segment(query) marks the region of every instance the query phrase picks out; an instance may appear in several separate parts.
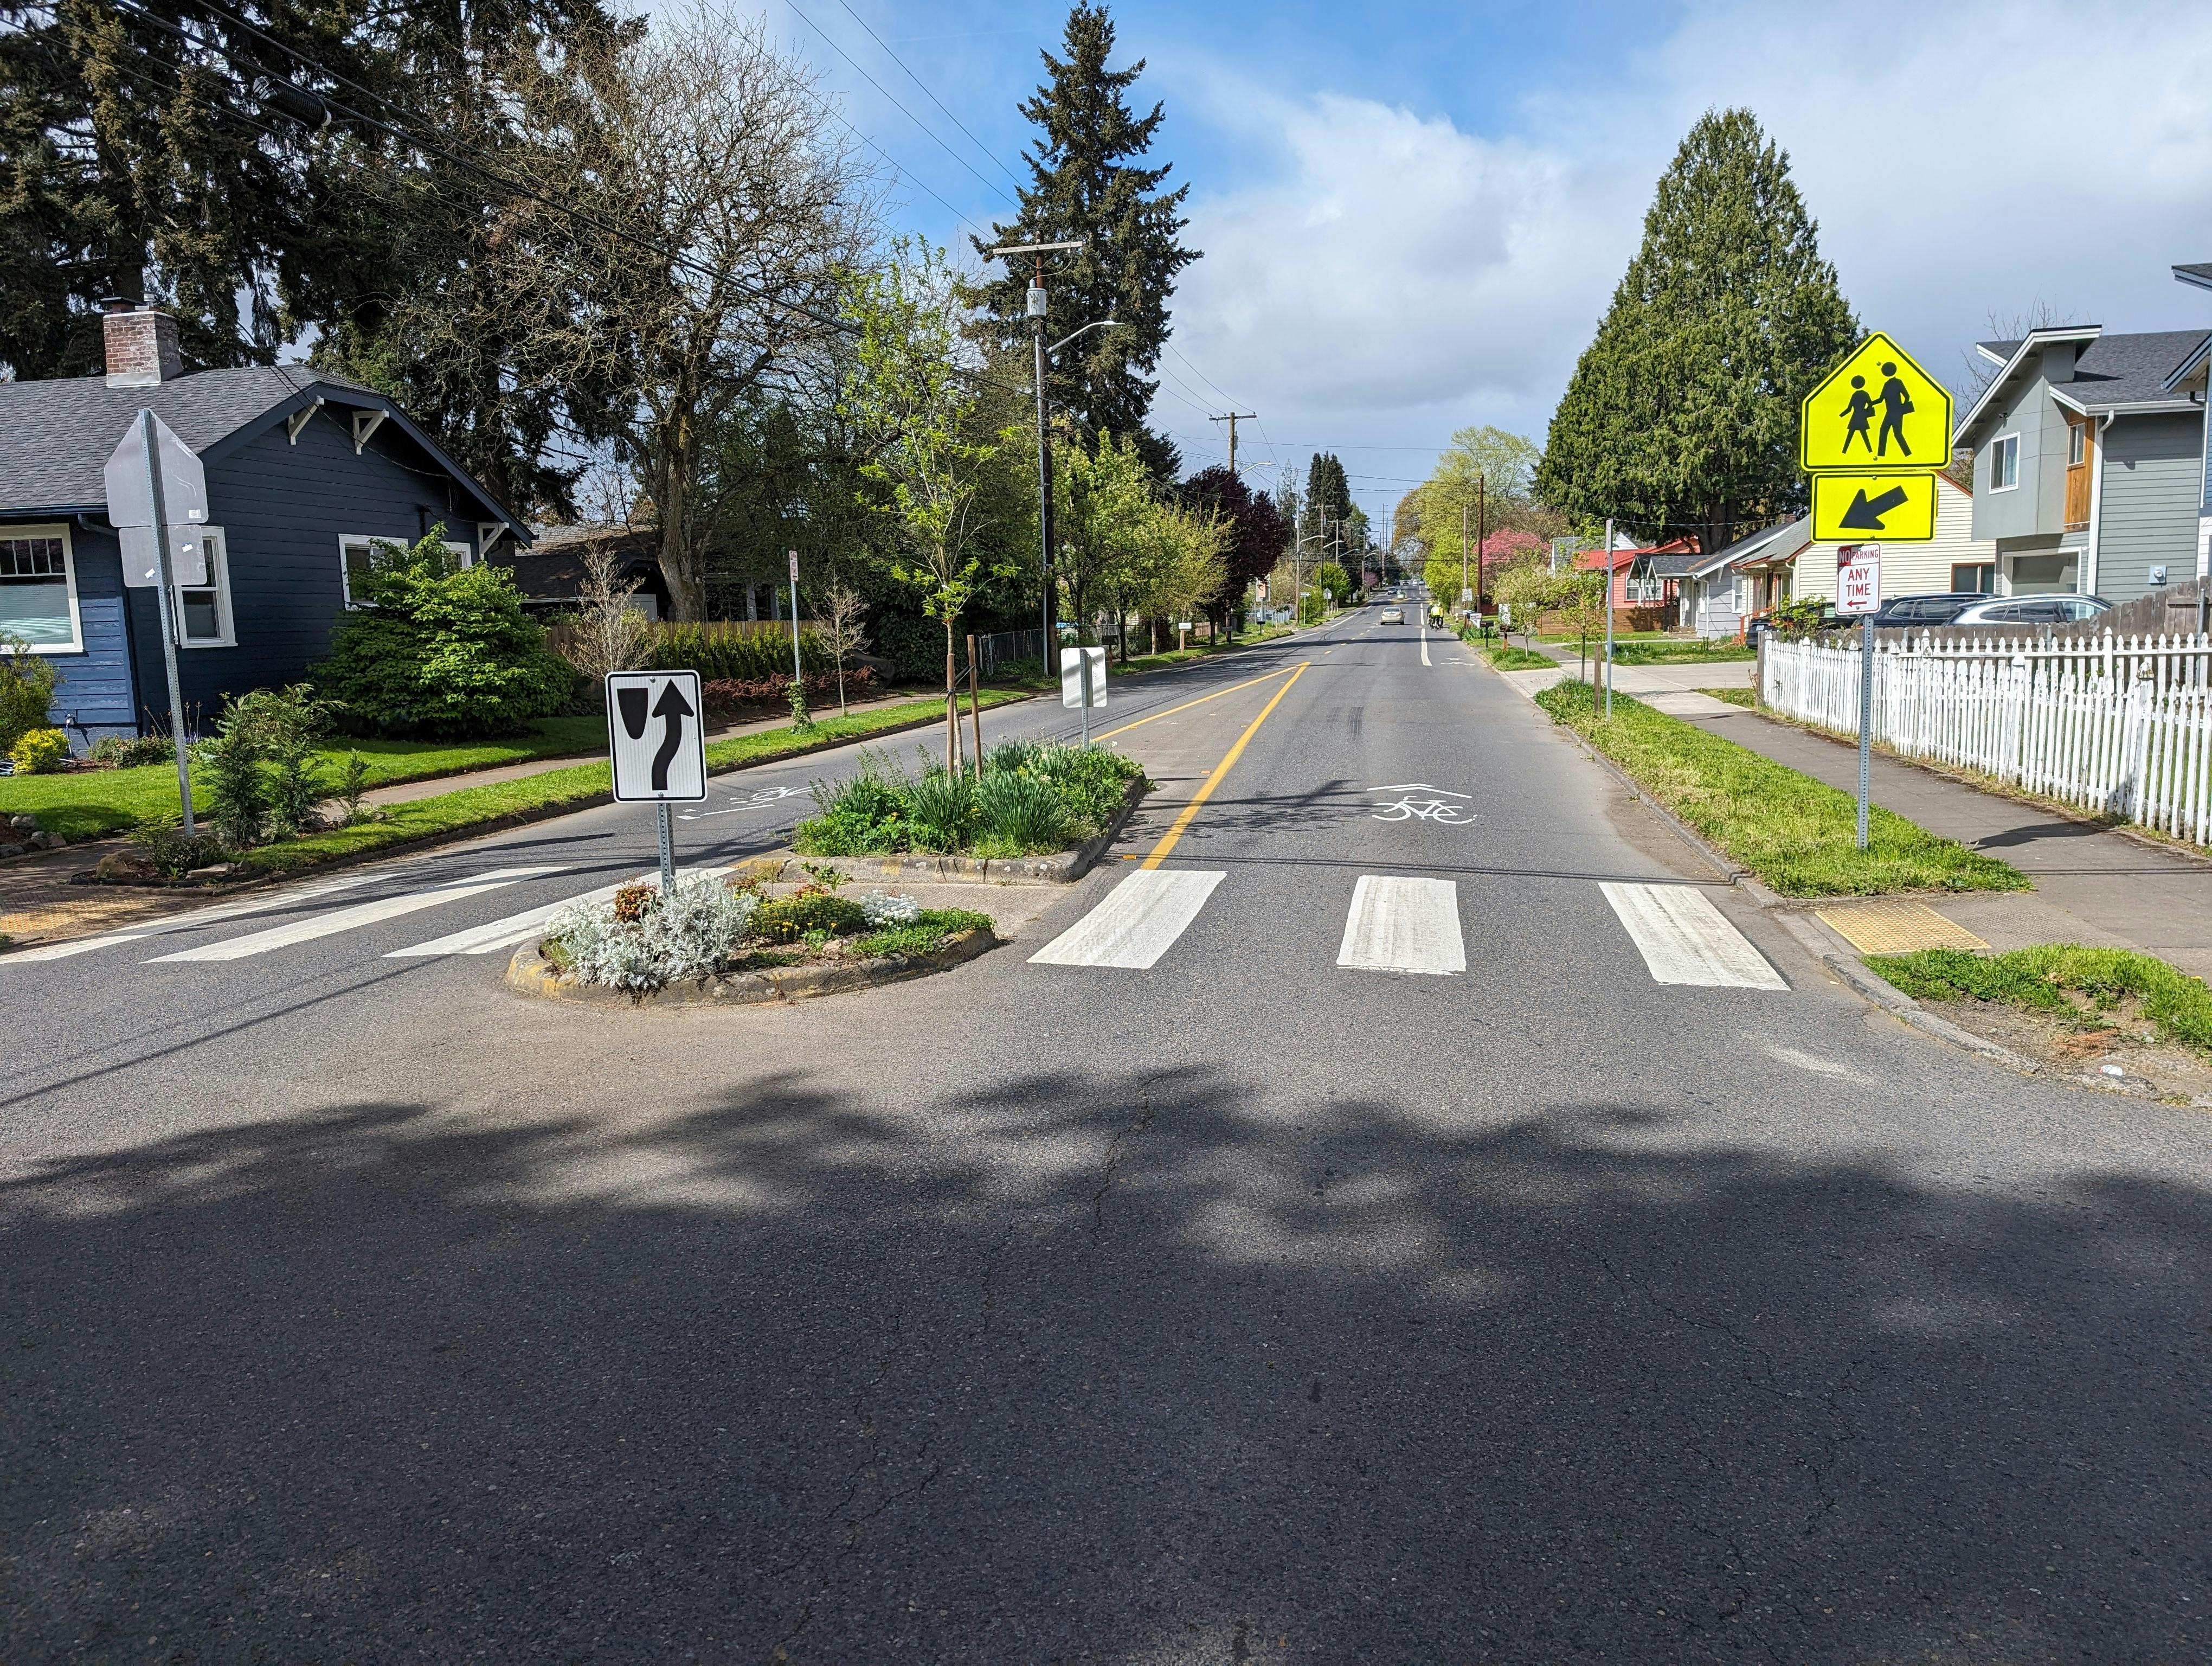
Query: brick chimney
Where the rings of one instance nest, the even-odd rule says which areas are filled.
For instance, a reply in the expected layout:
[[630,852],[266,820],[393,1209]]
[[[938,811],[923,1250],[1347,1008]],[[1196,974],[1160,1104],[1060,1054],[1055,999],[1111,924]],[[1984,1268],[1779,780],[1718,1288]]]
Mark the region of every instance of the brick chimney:
[[103,320],[107,386],[113,387],[154,386],[183,374],[176,323],[172,316],[147,307],[131,308],[120,303],[111,303]]

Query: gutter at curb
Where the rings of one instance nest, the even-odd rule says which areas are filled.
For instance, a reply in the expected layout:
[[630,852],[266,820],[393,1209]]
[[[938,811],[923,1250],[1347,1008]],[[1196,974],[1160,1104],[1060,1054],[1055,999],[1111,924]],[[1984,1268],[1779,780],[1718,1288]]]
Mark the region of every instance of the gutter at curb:
[[1824,964],[1863,997],[1911,1027],[1962,1049],[2009,1070],[2026,1075],[2041,1074],[2040,1066],[2020,1055],[1930,1013],[1861,963],[1849,957],[1830,953],[1821,956]]
[[958,934],[933,953],[915,956],[896,955],[851,964],[769,969],[729,976],[716,975],[638,994],[578,983],[564,977],[542,957],[534,939],[517,948],[501,981],[521,994],[566,1003],[624,1008],[653,1006],[684,1007],[781,1003],[890,984],[945,970],[981,956],[1001,941],[991,929],[976,929]]

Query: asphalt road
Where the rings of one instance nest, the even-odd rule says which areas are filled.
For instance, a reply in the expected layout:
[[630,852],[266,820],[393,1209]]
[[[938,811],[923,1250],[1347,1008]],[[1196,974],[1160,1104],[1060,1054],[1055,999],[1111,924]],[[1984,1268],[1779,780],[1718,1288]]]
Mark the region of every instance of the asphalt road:
[[[68,958],[0,965],[9,1043],[0,1065],[0,1658],[167,1660],[1245,1661],[2199,1660],[2207,1643],[2208,1125],[2203,1114],[2014,1079],[1872,1014],[1494,676],[1370,610],[1329,632],[1146,684],[1111,714],[1162,786],[1119,848],[1024,939],[945,977],[771,1012],[599,1011],[532,1004],[498,986],[502,954],[385,957],[650,865],[650,818],[604,810],[375,872],[356,890]],[[690,860],[773,845],[829,755],[730,778],[684,840]],[[546,873],[230,959],[157,959],[521,866]],[[1062,725],[1036,703],[986,721],[1001,733]]]

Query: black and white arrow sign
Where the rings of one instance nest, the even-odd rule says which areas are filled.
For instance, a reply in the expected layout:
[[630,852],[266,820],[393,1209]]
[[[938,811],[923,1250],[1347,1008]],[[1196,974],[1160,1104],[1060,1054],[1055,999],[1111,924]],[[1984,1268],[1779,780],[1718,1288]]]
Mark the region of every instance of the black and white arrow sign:
[[616,672],[606,677],[606,691],[614,795],[620,801],[701,802],[707,797],[702,706],[698,673],[692,671]]

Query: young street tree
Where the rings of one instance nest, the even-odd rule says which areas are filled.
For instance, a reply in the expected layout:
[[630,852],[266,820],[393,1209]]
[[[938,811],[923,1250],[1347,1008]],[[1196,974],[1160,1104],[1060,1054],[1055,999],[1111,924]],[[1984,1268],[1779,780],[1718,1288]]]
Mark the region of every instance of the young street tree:
[[1802,504],[1805,489],[1795,461],[1800,398],[1858,337],[1858,325],[1817,245],[1816,228],[1790,177],[1787,155],[1768,140],[1748,110],[1710,112],[1690,130],[1659,185],[1645,221],[1644,240],[1557,408],[1536,479],[1537,496],[1581,523],[1615,517],[1657,537],[1693,532],[1709,550]]
[[823,596],[817,629],[832,654],[835,664],[841,715],[848,714],[846,684],[846,662],[866,647],[864,623],[866,610],[863,597],[842,579],[833,577]]
[[975,507],[1005,438],[988,429],[975,367],[963,362],[963,311],[941,250],[901,239],[885,268],[855,283],[847,307],[861,328],[842,409],[866,447],[860,473],[884,489],[882,507],[896,520],[908,557],[894,568],[897,578],[921,592],[923,611],[943,625],[945,648],[946,769],[958,768],[958,708],[955,668],[955,629],[981,577],[981,564],[969,550],[981,527]]
[[[1120,71],[1108,68],[1115,38],[1107,9],[1079,0],[1066,19],[1062,58],[1042,52],[1048,80],[1020,108],[1041,132],[1026,160],[1033,182],[1020,191],[1020,212],[1012,224],[994,224],[993,242],[975,240],[979,254],[998,243],[1017,244],[1089,239],[1081,252],[1056,258],[1048,277],[1055,332],[1112,317],[1123,327],[1094,331],[1047,373],[1054,406],[1073,412],[1092,434],[1113,433],[1133,440],[1156,478],[1169,480],[1177,472],[1176,447],[1145,426],[1158,384],[1149,379],[1169,335],[1169,302],[1178,271],[1200,256],[1176,240],[1187,223],[1180,210],[1188,186],[1161,190],[1170,167],[1139,166],[1164,117],[1159,104],[1141,118],[1133,113],[1124,97],[1146,67],[1142,60]],[[971,295],[987,314],[986,329],[1003,347],[1027,346],[1026,289],[1035,269],[1016,259]]]

